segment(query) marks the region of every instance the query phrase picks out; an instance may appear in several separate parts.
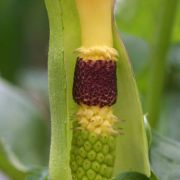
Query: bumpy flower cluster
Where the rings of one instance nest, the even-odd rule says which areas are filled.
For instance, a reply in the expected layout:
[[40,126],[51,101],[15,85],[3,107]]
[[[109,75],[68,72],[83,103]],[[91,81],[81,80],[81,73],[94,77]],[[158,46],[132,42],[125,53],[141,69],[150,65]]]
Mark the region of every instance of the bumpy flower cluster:
[[115,156],[114,158],[115,144],[115,136],[111,135],[112,136],[106,135],[97,135],[96,133],[90,132],[83,130],[76,130],[74,134],[72,143],[71,158],[71,166],[73,177],[73,179],[81,180],[102,180],[109,179],[112,177],[114,162]]
[[76,64],[74,76],[73,93],[73,97],[75,102],[79,105],[79,109],[76,115],[76,119],[74,123],[74,127],[71,152],[71,159],[70,161],[73,179],[74,180],[107,180],[112,178],[113,173],[113,169],[115,157],[114,158],[115,152],[116,136],[117,132],[114,128],[114,126],[117,121],[117,117],[113,114],[111,106],[116,102],[117,95],[116,74],[116,59],[117,55],[116,51],[112,48],[104,47],[95,47],[93,48],[87,48],[89,49],[81,48],[79,50],[79,55]]
[[99,107],[109,106],[113,105],[116,101],[117,92],[116,81],[116,62],[111,60],[89,60],[85,61],[82,59],[78,59],[77,61],[74,78],[74,83],[73,96],[75,101],[79,104],[85,104],[89,106],[101,106]]
[[93,132],[97,134],[115,134],[118,132],[114,130],[113,125],[117,122],[117,118],[114,114],[113,116],[112,110],[111,108],[107,106],[100,108],[97,106],[90,106],[82,105],[79,109],[77,113],[77,118],[79,119],[78,124],[79,122],[79,129],[86,129],[91,132]]

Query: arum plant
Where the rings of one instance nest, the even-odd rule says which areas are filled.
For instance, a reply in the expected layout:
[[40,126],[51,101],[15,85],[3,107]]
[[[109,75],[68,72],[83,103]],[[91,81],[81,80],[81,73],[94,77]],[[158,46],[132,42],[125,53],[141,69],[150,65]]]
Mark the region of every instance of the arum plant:
[[51,180],[58,180],[60,179],[67,180],[71,179],[76,180],[94,179],[98,180],[105,179],[111,179],[121,173],[132,171],[144,174],[148,177],[150,176],[150,170],[148,156],[148,149],[147,140],[144,127],[142,110],[132,70],[125,49],[117,31],[113,14],[114,0],[46,0],[46,4],[48,12],[50,29],[50,42],[48,66],[49,75],[49,90],[51,114],[51,143],[49,169]]

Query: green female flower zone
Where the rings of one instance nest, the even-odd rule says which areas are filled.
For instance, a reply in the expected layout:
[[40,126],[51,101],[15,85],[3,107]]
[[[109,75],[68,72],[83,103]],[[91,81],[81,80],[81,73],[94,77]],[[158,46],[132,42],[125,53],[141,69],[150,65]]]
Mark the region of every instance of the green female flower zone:
[[52,129],[50,159],[49,167],[50,171],[50,178],[53,180],[70,180],[110,180],[122,172],[132,171],[136,171],[144,174],[150,176],[147,141],[143,121],[143,116],[135,83],[127,55],[122,43],[119,39],[115,30],[113,11],[114,7],[114,0],[46,0],[50,24],[49,76],[49,86]]

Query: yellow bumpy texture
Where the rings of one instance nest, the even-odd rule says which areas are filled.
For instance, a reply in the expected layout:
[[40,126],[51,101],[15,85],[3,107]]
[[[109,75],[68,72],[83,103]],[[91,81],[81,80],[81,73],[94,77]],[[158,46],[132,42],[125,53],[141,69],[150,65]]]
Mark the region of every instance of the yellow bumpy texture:
[[108,106],[103,107],[101,108],[97,106],[91,106],[81,105],[77,113],[77,116],[80,130],[81,129],[85,129],[91,132],[93,132],[97,134],[111,134],[116,133],[116,130],[114,130],[113,126],[116,121],[117,123],[117,118],[114,114],[113,116],[112,108]]
[[76,49],[76,51],[78,55],[79,58],[85,61],[90,60],[96,61],[97,60],[104,60],[109,61],[107,60],[115,61],[117,60],[118,54],[117,50],[113,48],[106,46],[92,46],[94,47],[87,48],[83,47]]

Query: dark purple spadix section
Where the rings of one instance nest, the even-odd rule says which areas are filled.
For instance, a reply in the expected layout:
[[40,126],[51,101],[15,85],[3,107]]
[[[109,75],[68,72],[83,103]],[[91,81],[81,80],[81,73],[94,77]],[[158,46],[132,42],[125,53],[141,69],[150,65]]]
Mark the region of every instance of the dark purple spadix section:
[[76,63],[74,78],[73,91],[73,97],[76,103],[81,104],[85,104],[89,106],[97,106],[97,105],[101,107],[105,106],[109,106],[113,105],[116,101],[117,93],[116,72],[116,63],[115,61],[107,60],[109,61],[103,60],[99,60],[95,61],[91,60],[83,61],[82,59],[78,59]]

